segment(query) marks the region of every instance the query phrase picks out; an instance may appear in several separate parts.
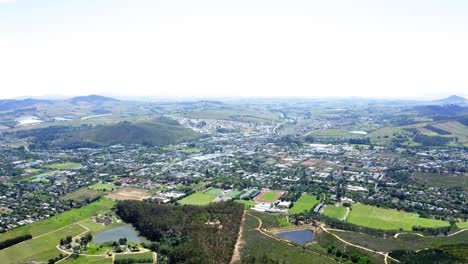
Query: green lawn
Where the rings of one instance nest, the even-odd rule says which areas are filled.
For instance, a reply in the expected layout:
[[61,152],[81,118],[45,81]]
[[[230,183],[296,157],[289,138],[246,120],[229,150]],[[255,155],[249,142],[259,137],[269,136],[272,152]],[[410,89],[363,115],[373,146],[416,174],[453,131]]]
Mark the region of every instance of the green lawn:
[[287,212],[295,214],[300,213],[305,211],[309,211],[315,207],[320,201],[313,195],[304,195],[304,194],[294,203],[293,207]]
[[460,222],[456,224],[458,228],[465,229],[463,228],[468,228],[468,221],[464,222]]
[[27,261],[47,262],[48,259],[57,257],[61,252],[55,248],[59,243],[60,239],[70,235],[75,236],[85,231],[83,227],[75,224],[61,230],[39,238],[28,240],[22,243],[7,248],[0,251],[0,263],[5,264],[21,263]]
[[74,259],[70,258],[66,260],[61,262],[61,263],[68,264],[112,264],[112,258],[98,257],[93,257],[79,256],[78,258]]
[[347,219],[347,222],[372,228],[389,230],[392,229],[397,230],[401,228],[407,231],[411,231],[413,226],[436,227],[449,226],[448,221],[435,220],[423,218],[411,213],[403,212],[392,209],[387,209],[371,206],[359,204],[353,204],[352,209]]
[[44,167],[50,168],[56,170],[67,170],[74,169],[82,167],[82,164],[78,163],[70,162],[66,162],[62,163],[56,163],[47,165]]
[[203,193],[205,193],[205,194],[218,196],[219,195],[224,191],[223,189],[213,188],[211,189],[210,189]]
[[73,209],[62,213],[44,220],[14,229],[0,235],[0,241],[8,239],[21,235],[30,234],[34,237],[53,231],[57,230],[59,228],[64,227],[73,223],[90,217],[98,214],[110,211],[110,208],[114,206],[116,202],[106,199],[102,199],[89,205],[77,209]]
[[323,214],[329,217],[330,217],[342,220],[341,219],[346,215],[346,207],[340,207],[328,205],[329,206],[324,207]]
[[261,200],[269,201],[273,201],[277,200],[277,199],[280,195],[279,193],[273,192],[265,192],[265,193],[261,195],[262,196],[258,198]]
[[67,200],[84,201],[87,199],[92,199],[104,194],[102,192],[92,189],[85,188],[81,188],[77,190],[62,197],[60,198],[63,200]]
[[204,193],[195,193],[178,201],[180,204],[185,205],[206,205],[213,201],[217,196],[218,195],[211,195]]

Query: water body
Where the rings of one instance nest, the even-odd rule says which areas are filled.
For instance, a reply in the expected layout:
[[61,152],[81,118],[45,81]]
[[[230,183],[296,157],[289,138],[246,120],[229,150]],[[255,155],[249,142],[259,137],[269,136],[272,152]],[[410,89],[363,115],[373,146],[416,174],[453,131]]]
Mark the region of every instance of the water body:
[[288,240],[295,243],[304,245],[305,244],[312,242],[314,238],[314,234],[311,230],[307,229],[302,229],[304,230],[298,230],[283,232],[277,234],[278,237]]
[[137,232],[132,226],[128,225],[123,225],[125,226],[122,226],[103,231],[97,234],[93,237],[93,243],[98,244],[104,243],[107,242],[117,241],[121,238],[127,238],[127,241],[130,242],[141,243],[142,241]]
[[35,116],[25,116],[23,117],[15,118],[15,122],[16,121],[19,123],[18,126],[25,125],[34,124],[44,122],[37,117]]
[[349,133],[354,134],[365,135],[369,134],[365,131],[350,131]]

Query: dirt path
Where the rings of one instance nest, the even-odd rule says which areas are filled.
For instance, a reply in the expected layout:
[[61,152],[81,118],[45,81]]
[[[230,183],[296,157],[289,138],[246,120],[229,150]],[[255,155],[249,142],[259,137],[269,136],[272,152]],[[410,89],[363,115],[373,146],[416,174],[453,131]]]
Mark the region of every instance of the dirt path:
[[425,236],[419,233],[413,233],[405,232],[401,232],[403,233],[398,233],[394,235],[394,238],[398,238],[399,235],[409,234],[412,235],[416,235],[424,238]]
[[322,225],[320,227],[323,231],[328,233],[332,235],[339,240],[347,245],[348,245],[365,250],[373,253],[381,255],[384,257],[385,263],[387,263],[387,258],[389,258],[399,263],[400,261],[397,260],[389,256],[388,253],[376,251],[362,246],[351,243],[343,239],[337,235],[331,232],[326,228]]
[[460,230],[452,234],[446,235],[448,236],[452,236],[456,235],[460,233],[468,230],[468,228],[467,228]]
[[231,261],[230,263],[232,264],[240,261],[241,260],[240,249],[244,242],[243,243],[242,237],[243,229],[243,225],[245,221],[246,210],[244,210],[240,226],[239,231],[237,242],[236,242],[234,250]]

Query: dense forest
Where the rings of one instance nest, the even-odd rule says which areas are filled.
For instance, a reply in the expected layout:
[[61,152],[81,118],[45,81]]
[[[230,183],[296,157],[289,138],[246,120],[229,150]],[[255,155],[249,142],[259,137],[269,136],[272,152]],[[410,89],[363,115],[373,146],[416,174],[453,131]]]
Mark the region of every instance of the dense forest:
[[211,204],[207,206],[179,206],[154,204],[137,201],[120,201],[117,206],[117,214],[126,222],[133,224],[138,231],[144,236],[157,243],[152,245],[152,249],[167,257],[168,263],[229,263],[231,258],[238,234],[241,222],[243,211],[243,205],[233,202],[219,203]]

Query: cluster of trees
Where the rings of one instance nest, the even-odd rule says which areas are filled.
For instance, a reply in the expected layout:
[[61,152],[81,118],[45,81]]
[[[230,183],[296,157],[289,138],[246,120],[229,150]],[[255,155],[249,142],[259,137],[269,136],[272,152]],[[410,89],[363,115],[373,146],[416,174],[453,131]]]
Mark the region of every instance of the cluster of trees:
[[442,234],[446,235],[451,231],[451,227],[450,226],[434,228],[418,226],[413,226],[412,229],[414,231],[420,232],[424,234],[425,235],[434,236]]
[[413,251],[405,250],[397,250],[390,252],[390,256],[396,259],[400,260],[400,262],[405,263],[423,264],[430,263],[446,264],[465,263],[466,259],[464,261],[462,257],[455,256],[445,251],[438,249],[429,249],[423,250],[417,252]]
[[134,201],[122,201],[117,204],[117,214],[126,222],[133,224],[138,231],[144,236],[157,243],[152,244],[150,248],[167,257],[168,263],[229,263],[237,238],[243,212],[243,205],[232,201],[228,202],[211,204],[207,206],[176,206],[168,204],[164,205]]
[[32,238],[32,235],[30,234],[26,234],[28,235],[24,235],[20,236],[5,240],[0,242],[0,250],[14,245],[24,241],[28,240]]
[[52,258],[48,260],[48,264],[53,264],[59,261],[64,258],[64,255],[63,254],[59,254],[59,256],[55,258]]
[[371,261],[368,257],[359,255],[359,254],[354,253],[350,254],[339,249],[332,245],[327,248],[327,253],[330,254],[334,255],[338,258],[342,258],[340,259],[345,262],[349,260],[353,263],[363,264],[367,264],[371,263]]
[[373,236],[384,237],[393,236],[399,231],[395,230],[387,230],[375,229],[344,222],[340,220],[333,218],[311,211],[310,212],[306,212],[296,215],[296,221],[301,220],[315,220],[324,222],[328,225],[334,228],[356,232],[365,233]]
[[71,244],[72,240],[72,236],[68,236],[65,238],[60,239],[60,245],[63,246],[68,245],[66,244]]

